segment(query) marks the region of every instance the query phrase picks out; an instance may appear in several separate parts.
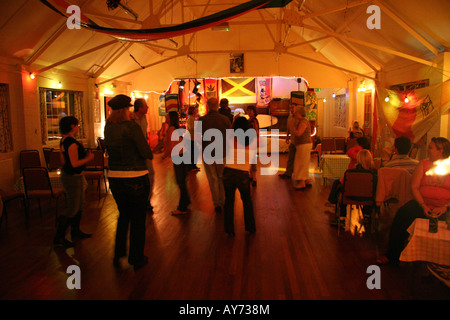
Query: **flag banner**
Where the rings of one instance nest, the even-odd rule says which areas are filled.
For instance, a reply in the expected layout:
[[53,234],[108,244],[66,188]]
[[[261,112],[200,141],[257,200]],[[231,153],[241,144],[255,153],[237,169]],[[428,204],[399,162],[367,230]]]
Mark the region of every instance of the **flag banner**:
[[264,107],[268,106],[271,100],[272,90],[272,79],[270,78],[257,78],[257,93],[258,91],[257,98],[257,107]]
[[178,94],[166,94],[165,97],[165,105],[166,111],[167,113],[171,111],[178,111],[179,107],[178,102]]
[[315,92],[311,92],[307,91],[309,92],[305,92],[305,100],[306,114],[306,118],[310,121],[316,121],[317,119],[317,97]]
[[160,95],[158,99],[158,104],[159,116],[165,116],[167,115],[166,108],[166,104],[165,95],[163,94],[164,95]]
[[413,143],[418,141],[432,128],[434,124],[440,120],[441,114],[447,111],[450,106],[450,79],[446,82],[422,88],[405,91],[395,91],[377,87],[378,108],[377,110],[380,121],[385,121],[393,133],[395,137],[404,136],[410,138]]
[[218,98],[218,93],[217,86],[218,80],[216,79],[206,79],[204,80],[205,86],[205,93],[206,99],[213,98]]
[[230,104],[256,103],[256,97],[255,78],[222,78],[221,81],[221,98],[227,98]]

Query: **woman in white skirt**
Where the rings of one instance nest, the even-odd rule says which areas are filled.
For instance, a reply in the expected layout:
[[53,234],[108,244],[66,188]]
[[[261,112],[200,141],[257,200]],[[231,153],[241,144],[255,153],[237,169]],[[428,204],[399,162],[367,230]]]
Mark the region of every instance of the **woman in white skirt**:
[[310,154],[312,147],[311,133],[309,121],[306,118],[306,108],[302,106],[297,106],[294,111],[294,117],[299,120],[297,126],[293,127],[294,142],[296,149],[294,164],[294,168],[292,176],[292,181],[294,189],[303,189],[311,185],[311,181],[309,177]]

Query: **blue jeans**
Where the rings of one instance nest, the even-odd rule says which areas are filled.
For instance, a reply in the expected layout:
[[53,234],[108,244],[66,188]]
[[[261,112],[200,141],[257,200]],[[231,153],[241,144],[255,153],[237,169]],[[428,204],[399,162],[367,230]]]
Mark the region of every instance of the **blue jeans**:
[[225,167],[223,173],[223,181],[225,192],[224,218],[225,232],[230,233],[234,233],[234,209],[236,188],[240,193],[243,204],[244,216],[245,230],[251,232],[255,232],[255,224],[250,183],[249,172]]
[[128,260],[130,264],[140,263],[144,258],[145,235],[146,231],[145,225],[146,217],[146,209],[150,188],[148,175],[135,178],[109,178],[110,187],[119,211],[119,215],[117,225],[115,244],[115,257],[117,258],[126,256],[126,251],[128,228],[130,228],[130,234],[129,236],[130,244]]
[[73,218],[77,213],[81,211],[83,206],[85,203],[85,191],[87,187],[87,182],[84,175],[78,174],[74,175],[68,174],[63,171],[61,173],[61,181],[66,194],[66,198],[67,206],[66,210],[64,214],[67,218]]

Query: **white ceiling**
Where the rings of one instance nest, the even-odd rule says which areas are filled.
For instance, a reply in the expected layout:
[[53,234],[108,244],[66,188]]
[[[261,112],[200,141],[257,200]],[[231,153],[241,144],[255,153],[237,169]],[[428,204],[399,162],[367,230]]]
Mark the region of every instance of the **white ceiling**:
[[[66,18],[59,15],[37,0],[20,0],[14,1],[0,0],[0,56],[14,59],[34,70],[41,70],[55,64],[60,68],[109,79],[129,79],[144,66],[156,65],[173,61],[174,57],[192,58],[200,65],[204,55],[212,57],[233,52],[272,53],[275,60],[287,56],[299,58],[305,63],[328,65],[347,74],[367,75],[372,76],[378,71],[399,63],[430,63],[443,51],[448,50],[450,42],[450,0],[398,0],[372,1],[350,0],[293,0],[283,8],[259,9],[230,21],[230,32],[220,32],[209,29],[171,39],[134,43],[119,41],[110,36],[83,28],[70,30],[66,26]],[[126,0],[121,2],[137,15],[137,19],[123,9],[108,10],[105,0],[74,0],[69,3],[80,5],[82,13],[101,26],[125,29],[146,29],[174,25],[209,15],[245,2],[236,0]],[[381,9],[381,29],[369,30],[366,23],[371,14],[366,13],[367,6],[377,4]],[[110,42],[113,44],[86,54],[82,53]],[[317,39],[322,40],[305,43]]]

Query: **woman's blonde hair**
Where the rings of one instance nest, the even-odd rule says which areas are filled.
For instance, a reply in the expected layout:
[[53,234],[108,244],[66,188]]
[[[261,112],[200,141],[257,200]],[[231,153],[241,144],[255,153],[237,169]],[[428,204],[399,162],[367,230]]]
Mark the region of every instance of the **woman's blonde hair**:
[[361,165],[364,169],[368,170],[375,169],[375,166],[372,155],[369,150],[366,149],[360,150],[357,155],[357,163]]
[[119,123],[125,121],[130,120],[129,111],[129,109],[127,108],[124,108],[116,110],[111,110],[111,113],[107,119],[107,122]]

